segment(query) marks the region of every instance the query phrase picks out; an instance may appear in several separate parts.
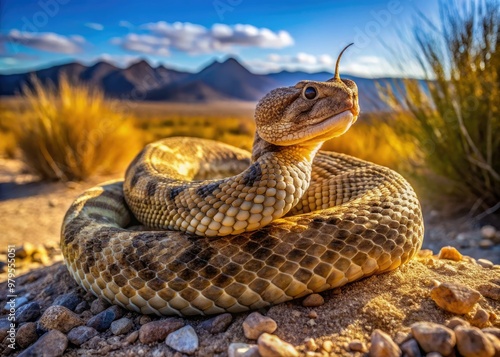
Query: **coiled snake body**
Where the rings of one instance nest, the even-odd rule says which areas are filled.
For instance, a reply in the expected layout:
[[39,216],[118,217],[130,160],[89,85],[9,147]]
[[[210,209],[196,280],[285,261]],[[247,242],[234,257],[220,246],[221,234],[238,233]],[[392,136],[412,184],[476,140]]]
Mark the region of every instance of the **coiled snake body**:
[[88,190],[75,200],[64,218],[61,237],[61,247],[69,272],[81,286],[112,303],[143,313],[194,315],[241,311],[260,308],[340,286],[367,276],[392,270],[411,259],[421,246],[423,234],[423,221],[418,200],[411,186],[398,174],[386,168],[345,155],[317,150],[324,141],[345,132],[355,120],[359,111],[356,85],[351,81],[336,77],[326,82],[303,81],[292,87],[280,88],[271,92],[259,102],[255,115],[257,130],[252,156],[246,152],[218,142],[191,138],[170,138],[147,146],[128,168],[125,180],[106,183]]

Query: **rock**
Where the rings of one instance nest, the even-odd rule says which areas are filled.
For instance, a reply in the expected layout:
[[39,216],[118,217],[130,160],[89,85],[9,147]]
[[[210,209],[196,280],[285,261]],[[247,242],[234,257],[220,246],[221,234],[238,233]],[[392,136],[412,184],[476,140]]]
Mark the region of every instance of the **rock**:
[[457,348],[460,354],[466,357],[492,357],[495,353],[495,349],[489,338],[482,331],[475,327],[466,327],[459,326],[455,330],[457,341]]
[[498,301],[500,301],[500,286],[489,283],[485,284],[483,284],[478,287],[478,290],[484,297],[492,299]]
[[50,259],[46,250],[43,246],[40,246],[36,248],[31,257],[32,261],[40,264],[47,265],[50,261]]
[[138,338],[139,336],[139,331],[134,331],[125,338],[126,339],[124,340],[130,344],[134,343]]
[[67,308],[62,306],[56,305],[48,308],[44,313],[38,322],[38,328],[43,331],[54,330],[58,330],[64,333],[67,333],[75,327],[83,325],[84,321],[77,315]]
[[[11,330],[11,322],[6,319],[8,318],[3,318],[5,319],[0,319],[0,342],[4,340],[4,339],[9,333],[10,328]],[[1,343],[0,345],[0,352],[1,350]]]
[[493,268],[494,264],[489,260],[485,259],[479,259],[478,258],[477,263],[484,268],[489,269]]
[[229,313],[225,313],[204,321],[198,326],[201,328],[212,334],[217,334],[225,331],[232,322],[232,315]]
[[432,250],[428,249],[422,249],[417,253],[417,257],[422,259],[427,258],[431,258],[433,255],[434,254]]
[[371,336],[371,345],[369,351],[369,356],[376,357],[397,357],[401,356],[401,351],[397,344],[396,345],[389,335],[379,329],[375,329]]
[[445,246],[447,247],[444,247],[440,250],[438,258],[441,259],[445,259],[455,261],[461,261],[463,257],[461,253],[455,248],[450,246]]
[[87,310],[89,307],[88,303],[86,301],[82,301],[75,307],[74,311],[75,313],[80,314]]
[[175,331],[184,326],[183,320],[176,318],[168,318],[163,320],[155,321],[147,323],[142,326],[139,331],[139,339],[142,344],[147,344],[163,340],[171,333]]
[[120,309],[118,306],[112,306],[101,312],[87,321],[87,326],[95,328],[97,331],[102,332],[108,329],[112,325],[110,324],[122,315],[121,307]]
[[494,357],[499,357],[500,355],[500,339],[493,335],[488,333],[485,333],[486,337],[489,339],[493,346],[495,351]]
[[404,355],[404,356],[411,357],[421,357],[422,355],[418,344],[416,340],[412,338],[401,344],[400,348]]
[[324,303],[325,302],[323,297],[319,294],[312,294],[308,296],[303,300],[302,305],[306,307],[315,307],[322,306]]
[[481,296],[479,292],[466,286],[452,283],[443,283],[431,290],[431,297],[438,306],[446,311],[458,314],[465,314],[472,310],[473,307],[480,298]]
[[17,309],[15,316],[16,316],[16,324],[20,324],[24,322],[29,322],[34,321],[40,316],[41,312],[41,308],[37,301],[31,302],[24,305]]
[[193,354],[198,348],[199,344],[198,337],[195,331],[191,325],[187,325],[169,334],[166,338],[165,343],[170,347],[179,352],[189,354]]
[[277,325],[275,321],[268,317],[262,315],[258,312],[253,312],[247,317],[243,323],[244,334],[246,338],[255,340],[258,339],[261,334],[265,332],[269,333],[273,333],[277,329]]
[[141,315],[139,319],[139,323],[141,326],[146,324],[152,321],[151,317],[146,315]]
[[69,332],[67,336],[69,341],[70,342],[75,345],[79,346],[86,342],[92,338],[98,335],[98,331],[95,329],[91,327],[85,326],[80,326],[73,329]]
[[128,333],[132,328],[133,327],[133,323],[130,319],[126,318],[122,318],[120,319],[112,322],[110,328],[111,326],[111,330],[114,335],[119,335]]
[[305,342],[305,347],[310,351],[315,351],[319,348],[318,347],[314,339],[315,338],[306,338],[304,342]]
[[451,328],[449,329],[454,329],[458,326],[466,326],[466,327],[470,326],[470,323],[458,317],[453,317],[446,323],[446,327]]
[[260,355],[258,351],[258,346],[253,344],[237,343],[231,343],[228,348],[228,357],[260,357]]
[[16,342],[22,349],[26,348],[36,341],[38,340],[38,335],[36,329],[36,323],[32,322],[28,322],[19,327],[17,331],[16,338]]
[[318,315],[316,311],[311,311],[308,313],[308,317],[312,319],[314,319],[318,318]]
[[322,347],[323,350],[328,353],[332,351],[334,346],[332,341],[331,340],[327,340],[323,342]]
[[41,357],[55,357],[62,356],[68,345],[68,338],[61,332],[57,330],[51,330],[39,338],[38,341],[18,355],[18,357],[30,357],[34,356]]
[[420,346],[426,353],[437,352],[446,356],[450,355],[456,343],[454,331],[442,325],[430,322],[419,322],[411,325],[411,331],[414,337]]
[[479,247],[483,249],[489,249],[493,247],[495,243],[491,240],[487,239],[483,239],[479,241]]
[[92,313],[92,314],[96,315],[100,313],[109,307],[110,305],[108,302],[102,299],[95,299],[91,304],[90,310]]
[[470,324],[476,327],[481,328],[485,327],[487,326],[489,322],[490,314],[482,308],[478,308],[474,316],[470,321]]
[[496,229],[494,226],[488,225],[486,225],[481,228],[481,234],[483,238],[488,239],[494,239],[496,234]]
[[481,330],[485,333],[488,333],[493,335],[497,337],[500,341],[500,328],[492,327],[486,327],[488,328],[484,328]]
[[80,304],[82,300],[81,299],[76,292],[71,292],[57,297],[54,301],[52,305],[56,305],[63,306],[69,309],[70,310],[75,311],[76,307]]
[[274,335],[264,332],[259,336],[258,341],[258,351],[262,357],[297,357],[300,355],[295,348],[290,344],[281,340],[281,339]]
[[13,304],[9,303],[10,299],[7,302],[4,306],[4,311],[8,311],[12,308],[10,307],[15,307],[15,309],[19,309],[22,306],[26,304],[29,300],[26,296],[21,296],[23,297],[15,298],[15,299]]
[[21,247],[17,248],[15,253],[16,257],[16,258],[23,259],[29,258],[34,253],[35,249],[34,245],[28,242],[25,242]]
[[359,340],[353,340],[349,343],[348,347],[350,351],[366,353],[368,350],[366,344],[362,342]]

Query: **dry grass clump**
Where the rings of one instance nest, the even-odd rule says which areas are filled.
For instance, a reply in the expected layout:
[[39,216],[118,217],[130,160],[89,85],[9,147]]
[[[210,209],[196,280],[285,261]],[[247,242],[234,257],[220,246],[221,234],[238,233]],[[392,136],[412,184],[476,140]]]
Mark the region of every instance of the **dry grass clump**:
[[66,76],[61,76],[58,87],[48,84],[43,84],[36,78],[32,78],[32,86],[24,88],[23,97],[27,104],[26,112],[19,116],[14,132],[17,144],[21,151],[23,158],[30,169],[44,179],[73,180],[83,180],[96,173],[107,173],[123,168],[139,150],[132,120],[120,111],[118,105],[106,100],[102,92],[79,83],[71,83]]
[[470,2],[465,6],[441,3],[441,24],[435,25],[424,22],[415,27],[414,35],[418,45],[415,55],[427,75],[427,81],[423,83],[416,80],[405,80],[399,90],[385,90],[382,96],[398,111],[394,116],[396,133],[416,146],[421,158],[420,165],[414,165],[414,171],[427,187],[433,187],[434,191],[451,193],[465,202],[475,199],[477,208],[492,212],[500,207],[500,17],[500,3],[496,1]]

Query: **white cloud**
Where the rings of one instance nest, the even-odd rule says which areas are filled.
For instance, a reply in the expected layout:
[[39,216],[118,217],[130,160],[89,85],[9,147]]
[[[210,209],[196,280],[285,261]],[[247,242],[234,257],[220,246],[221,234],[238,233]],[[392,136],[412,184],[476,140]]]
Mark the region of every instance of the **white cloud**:
[[294,55],[286,55],[272,54],[268,55],[267,60],[271,62],[276,63],[283,65],[300,64],[313,66],[318,65],[324,65],[329,66],[333,64],[334,60],[331,56],[327,54],[320,55],[316,55],[300,52]]
[[260,28],[250,25],[239,24],[231,26],[223,24],[214,24],[210,29],[197,24],[179,22],[171,23],[161,21],[142,25],[141,28],[147,30],[149,34],[130,34],[121,39],[114,39],[113,43],[121,45],[124,49],[140,53],[168,55],[172,49],[192,54],[210,53],[223,51],[227,52],[232,50],[234,46],[269,48],[280,48],[292,45],[293,40],[289,33],[285,31],[274,32],[266,28]]
[[122,20],[119,22],[119,26],[122,27],[128,28],[132,28],[134,27],[130,22],[125,20]]
[[102,31],[104,28],[104,26],[103,25],[98,23],[94,23],[90,22],[91,23],[86,23],[85,26],[98,31]]
[[82,45],[85,44],[85,39],[79,35],[69,36],[69,37],[50,32],[42,33],[23,32],[13,29],[6,35],[0,35],[0,42],[5,42],[22,45],[28,47],[44,51],[69,54],[77,53],[82,51]]
[[142,59],[140,56],[132,55],[114,55],[106,53],[104,53],[95,59],[95,61],[104,61],[115,65],[121,67],[127,67],[134,63],[138,62]]

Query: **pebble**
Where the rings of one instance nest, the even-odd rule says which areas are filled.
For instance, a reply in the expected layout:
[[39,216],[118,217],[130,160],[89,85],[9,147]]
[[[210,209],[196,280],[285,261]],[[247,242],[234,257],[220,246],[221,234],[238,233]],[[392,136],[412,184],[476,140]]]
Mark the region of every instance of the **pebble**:
[[482,308],[478,308],[474,316],[470,321],[470,324],[479,328],[483,328],[487,326],[489,324],[490,314]]
[[133,326],[133,322],[129,319],[124,317],[118,320],[112,322],[110,328],[111,328],[111,332],[115,335],[120,335],[128,333],[132,328]]
[[134,331],[125,338],[125,341],[129,343],[130,344],[135,343],[139,336],[139,331]]
[[369,356],[378,357],[401,357],[401,351],[398,345],[393,341],[389,335],[379,329],[375,329],[371,336],[371,345],[369,351]]
[[41,308],[38,302],[34,301],[36,302],[31,302],[24,305],[17,309],[15,316],[16,316],[16,323],[19,324],[25,322],[29,322],[34,321],[40,316],[41,312]]
[[18,355],[18,357],[29,357],[33,356],[42,357],[55,357],[62,356],[68,345],[68,338],[61,332],[57,330],[51,330],[39,338],[38,341]]
[[358,352],[362,352],[364,353],[368,352],[367,345],[359,340],[352,340],[349,344],[348,346],[350,351]]
[[481,233],[482,237],[487,239],[491,239],[495,238],[496,233],[496,229],[494,226],[488,225],[486,225],[481,228]]
[[438,258],[441,259],[445,259],[455,261],[461,261],[463,257],[461,253],[455,248],[451,246],[448,246],[444,247],[440,250]]
[[232,315],[229,313],[224,313],[222,314],[207,320],[203,321],[199,326],[200,328],[205,330],[212,334],[217,334],[223,332],[228,328],[232,321]]
[[67,333],[75,327],[83,325],[84,321],[77,315],[66,307],[55,305],[56,306],[51,306],[47,309],[39,320],[37,324],[39,329],[43,331],[54,330],[58,330],[64,333]]
[[490,260],[484,259],[479,259],[478,258],[477,263],[484,268],[489,269],[493,268],[494,264]]
[[466,326],[466,327],[470,326],[470,323],[458,317],[453,317],[446,323],[446,327],[451,328],[449,329],[454,329],[458,326]]
[[478,287],[478,291],[485,297],[498,301],[500,301],[500,286],[489,283],[485,284],[483,284]]
[[40,264],[47,265],[50,261],[47,251],[43,246],[38,246],[34,252],[33,252],[31,257],[32,261]]
[[16,257],[17,258],[21,259],[25,259],[29,257],[33,254],[35,250],[35,246],[32,244],[28,242],[25,242],[21,247],[17,248],[15,253]]
[[450,283],[443,283],[431,290],[431,297],[438,306],[446,311],[458,314],[465,314],[471,311],[473,307],[482,295],[477,291],[462,285]]
[[258,350],[261,356],[262,357],[297,357],[300,355],[295,348],[290,344],[281,340],[281,339],[274,335],[268,333],[264,333],[259,336],[258,341]]
[[401,344],[400,348],[403,353],[404,356],[411,357],[421,357],[422,355],[418,344],[416,340],[412,338]]
[[54,301],[52,305],[58,305],[63,306],[73,311],[75,311],[76,308],[82,301],[78,294],[75,292],[71,292],[57,297]]
[[198,349],[199,343],[198,337],[195,331],[191,325],[187,325],[169,334],[166,338],[165,343],[172,348],[177,351],[188,354],[192,354]]
[[479,241],[479,247],[483,249],[489,249],[494,246],[495,243],[491,240],[487,239],[483,239]]
[[116,320],[117,318],[121,317],[122,313],[121,309],[117,306],[112,306],[101,312],[87,321],[87,326],[95,328],[97,331],[102,332],[106,330],[111,326],[112,322]]
[[426,353],[437,352],[443,355],[447,356],[451,354],[456,344],[456,339],[453,330],[437,323],[427,322],[419,322],[411,325],[411,330],[414,337],[420,346]]
[[316,311],[311,311],[308,313],[308,317],[314,319],[318,318],[318,315]]
[[273,333],[277,329],[277,325],[275,321],[268,317],[262,315],[258,312],[253,312],[247,317],[243,323],[244,334],[246,338],[255,340],[259,338],[262,333]]
[[495,352],[494,356],[496,357],[500,356],[500,339],[493,335],[488,333],[485,333],[486,336],[492,344],[494,348]]
[[98,331],[95,329],[91,327],[85,326],[80,326],[73,329],[69,332],[67,336],[69,341],[70,342],[75,345],[79,346],[86,342],[92,338],[98,335]]
[[306,338],[304,342],[306,347],[309,351],[316,351],[318,348],[318,346],[315,341],[314,338]]
[[146,324],[152,321],[151,317],[146,315],[143,315],[139,317],[139,321],[138,322],[141,326]]
[[100,313],[106,309],[110,306],[108,302],[104,300],[100,299],[95,299],[91,304],[90,310],[92,313],[92,314],[96,315]]
[[167,318],[167,319],[156,321],[150,322],[142,325],[139,331],[139,339],[142,344],[147,344],[163,340],[171,333],[175,331],[184,326],[183,320],[176,318]]
[[3,309],[6,311],[8,311],[12,308],[10,307],[15,307],[15,309],[19,309],[22,306],[26,304],[29,300],[26,296],[21,296],[23,297],[16,298],[14,303],[13,306],[8,302],[5,304]]
[[488,333],[493,335],[497,337],[500,341],[500,328],[492,327],[486,327],[488,328],[484,328],[481,330],[485,333]]
[[312,294],[308,296],[303,300],[302,305],[305,307],[315,307],[322,306],[325,302],[323,297],[319,294]]
[[84,300],[77,305],[74,310],[75,313],[80,314],[87,310],[89,307],[88,303]]
[[394,337],[393,340],[396,344],[400,345],[402,344],[411,338],[413,338],[412,337],[411,333],[406,333],[402,331],[398,331]]
[[20,326],[17,331],[16,336],[16,342],[22,349],[26,348],[33,343],[38,339],[38,335],[36,329],[36,323],[32,322],[28,322]]
[[429,249],[420,249],[422,250],[418,251],[417,256],[420,258],[429,258],[433,256],[433,251]]
[[323,342],[322,347],[323,350],[328,353],[332,351],[334,346],[332,341],[331,340],[327,340]]
[[495,353],[495,349],[489,338],[482,331],[475,327],[460,327],[455,328],[455,332],[457,339],[457,346],[459,353],[465,357],[493,357]]
[[231,343],[228,348],[228,357],[260,357],[260,355],[258,351],[258,346],[254,344],[236,343]]

